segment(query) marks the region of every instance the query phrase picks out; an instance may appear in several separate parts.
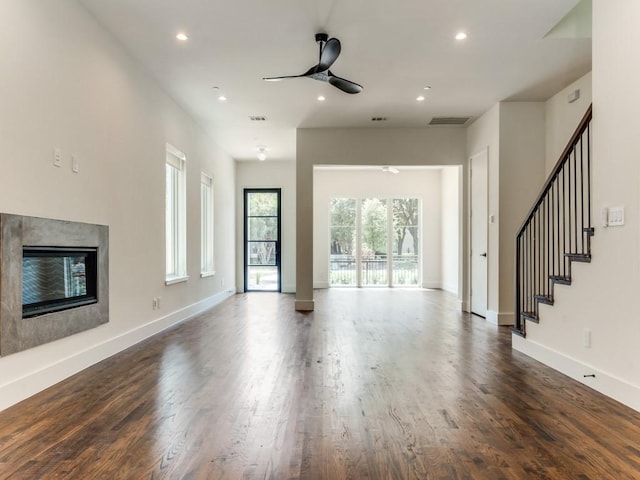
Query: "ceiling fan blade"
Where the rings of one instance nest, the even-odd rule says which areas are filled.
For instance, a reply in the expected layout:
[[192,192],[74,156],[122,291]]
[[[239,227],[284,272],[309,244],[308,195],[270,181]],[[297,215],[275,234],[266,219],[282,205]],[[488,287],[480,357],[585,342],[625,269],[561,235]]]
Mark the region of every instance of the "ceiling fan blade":
[[356,83],[334,75],[329,71],[328,74],[329,78],[328,79],[329,83],[344,92],[351,94],[356,94],[362,92],[363,88],[362,86]]
[[297,78],[302,77],[307,75],[305,74],[301,75],[293,75],[287,76],[267,77],[263,77],[264,82],[265,81],[273,81],[271,82],[279,81],[284,79]]
[[317,71],[322,72],[328,70],[338,57],[340,53],[341,49],[340,41],[336,38],[330,38],[324,45],[320,53],[320,58],[319,62],[317,66]]

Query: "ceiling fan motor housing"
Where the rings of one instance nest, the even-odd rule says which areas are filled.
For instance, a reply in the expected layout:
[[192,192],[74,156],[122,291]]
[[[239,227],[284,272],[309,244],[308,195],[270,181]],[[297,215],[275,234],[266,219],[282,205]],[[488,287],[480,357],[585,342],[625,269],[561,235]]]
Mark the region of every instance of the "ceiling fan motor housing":
[[316,33],[315,36],[316,43],[326,43],[328,40],[328,34],[324,33]]

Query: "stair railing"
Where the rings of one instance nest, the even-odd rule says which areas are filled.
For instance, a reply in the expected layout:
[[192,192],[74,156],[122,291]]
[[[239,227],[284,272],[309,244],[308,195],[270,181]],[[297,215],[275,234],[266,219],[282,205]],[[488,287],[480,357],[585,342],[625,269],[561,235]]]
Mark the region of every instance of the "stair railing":
[[589,262],[591,258],[590,241],[594,232],[591,221],[591,130],[592,110],[590,106],[560,157],[518,232],[516,238],[516,319],[513,332],[522,336],[526,335],[526,320],[538,322],[539,303],[553,304],[554,284],[571,284],[571,261]]

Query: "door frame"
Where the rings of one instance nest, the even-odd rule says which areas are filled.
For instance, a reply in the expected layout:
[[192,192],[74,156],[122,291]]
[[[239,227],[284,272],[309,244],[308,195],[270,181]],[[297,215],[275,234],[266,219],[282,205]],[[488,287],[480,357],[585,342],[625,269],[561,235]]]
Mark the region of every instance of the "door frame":
[[[282,219],[281,205],[282,195],[281,188],[243,188],[243,252],[244,263],[243,265],[244,277],[243,281],[244,285],[244,292],[276,292],[281,293],[282,289],[282,281],[281,252],[282,248],[281,241],[282,234],[281,217]],[[277,193],[277,234],[275,260],[278,277],[278,283],[277,290],[248,290],[248,271],[249,267],[248,262],[248,221],[247,223],[248,205],[247,198],[250,193]]]
[[[489,269],[488,257],[489,239],[489,156],[488,147],[472,155],[469,159],[469,283],[470,287],[469,291],[470,295],[469,311],[474,314],[486,318],[488,313],[489,281],[488,273]],[[474,258],[478,255],[482,255],[486,259],[485,263],[484,280],[484,311],[478,311],[474,306]],[[480,182],[484,185],[485,203],[486,209],[480,211],[476,206],[474,209],[474,176],[473,171],[474,159],[483,158],[485,162],[484,169],[485,175],[480,179],[475,174],[475,186]],[[485,227],[484,252],[474,252],[474,211],[477,219],[478,215],[482,216]],[[476,293],[479,289],[475,288]]]

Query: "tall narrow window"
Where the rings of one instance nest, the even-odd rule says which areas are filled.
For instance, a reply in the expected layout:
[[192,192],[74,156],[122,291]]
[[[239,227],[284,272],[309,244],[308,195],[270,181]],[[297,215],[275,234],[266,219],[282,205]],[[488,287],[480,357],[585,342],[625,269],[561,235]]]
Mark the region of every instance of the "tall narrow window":
[[214,208],[213,185],[213,178],[203,173],[201,175],[201,277],[211,276],[215,273],[214,266]]
[[187,280],[186,269],[186,190],[185,184],[186,172],[186,155],[171,145],[167,144],[166,149],[166,264],[166,285]]

